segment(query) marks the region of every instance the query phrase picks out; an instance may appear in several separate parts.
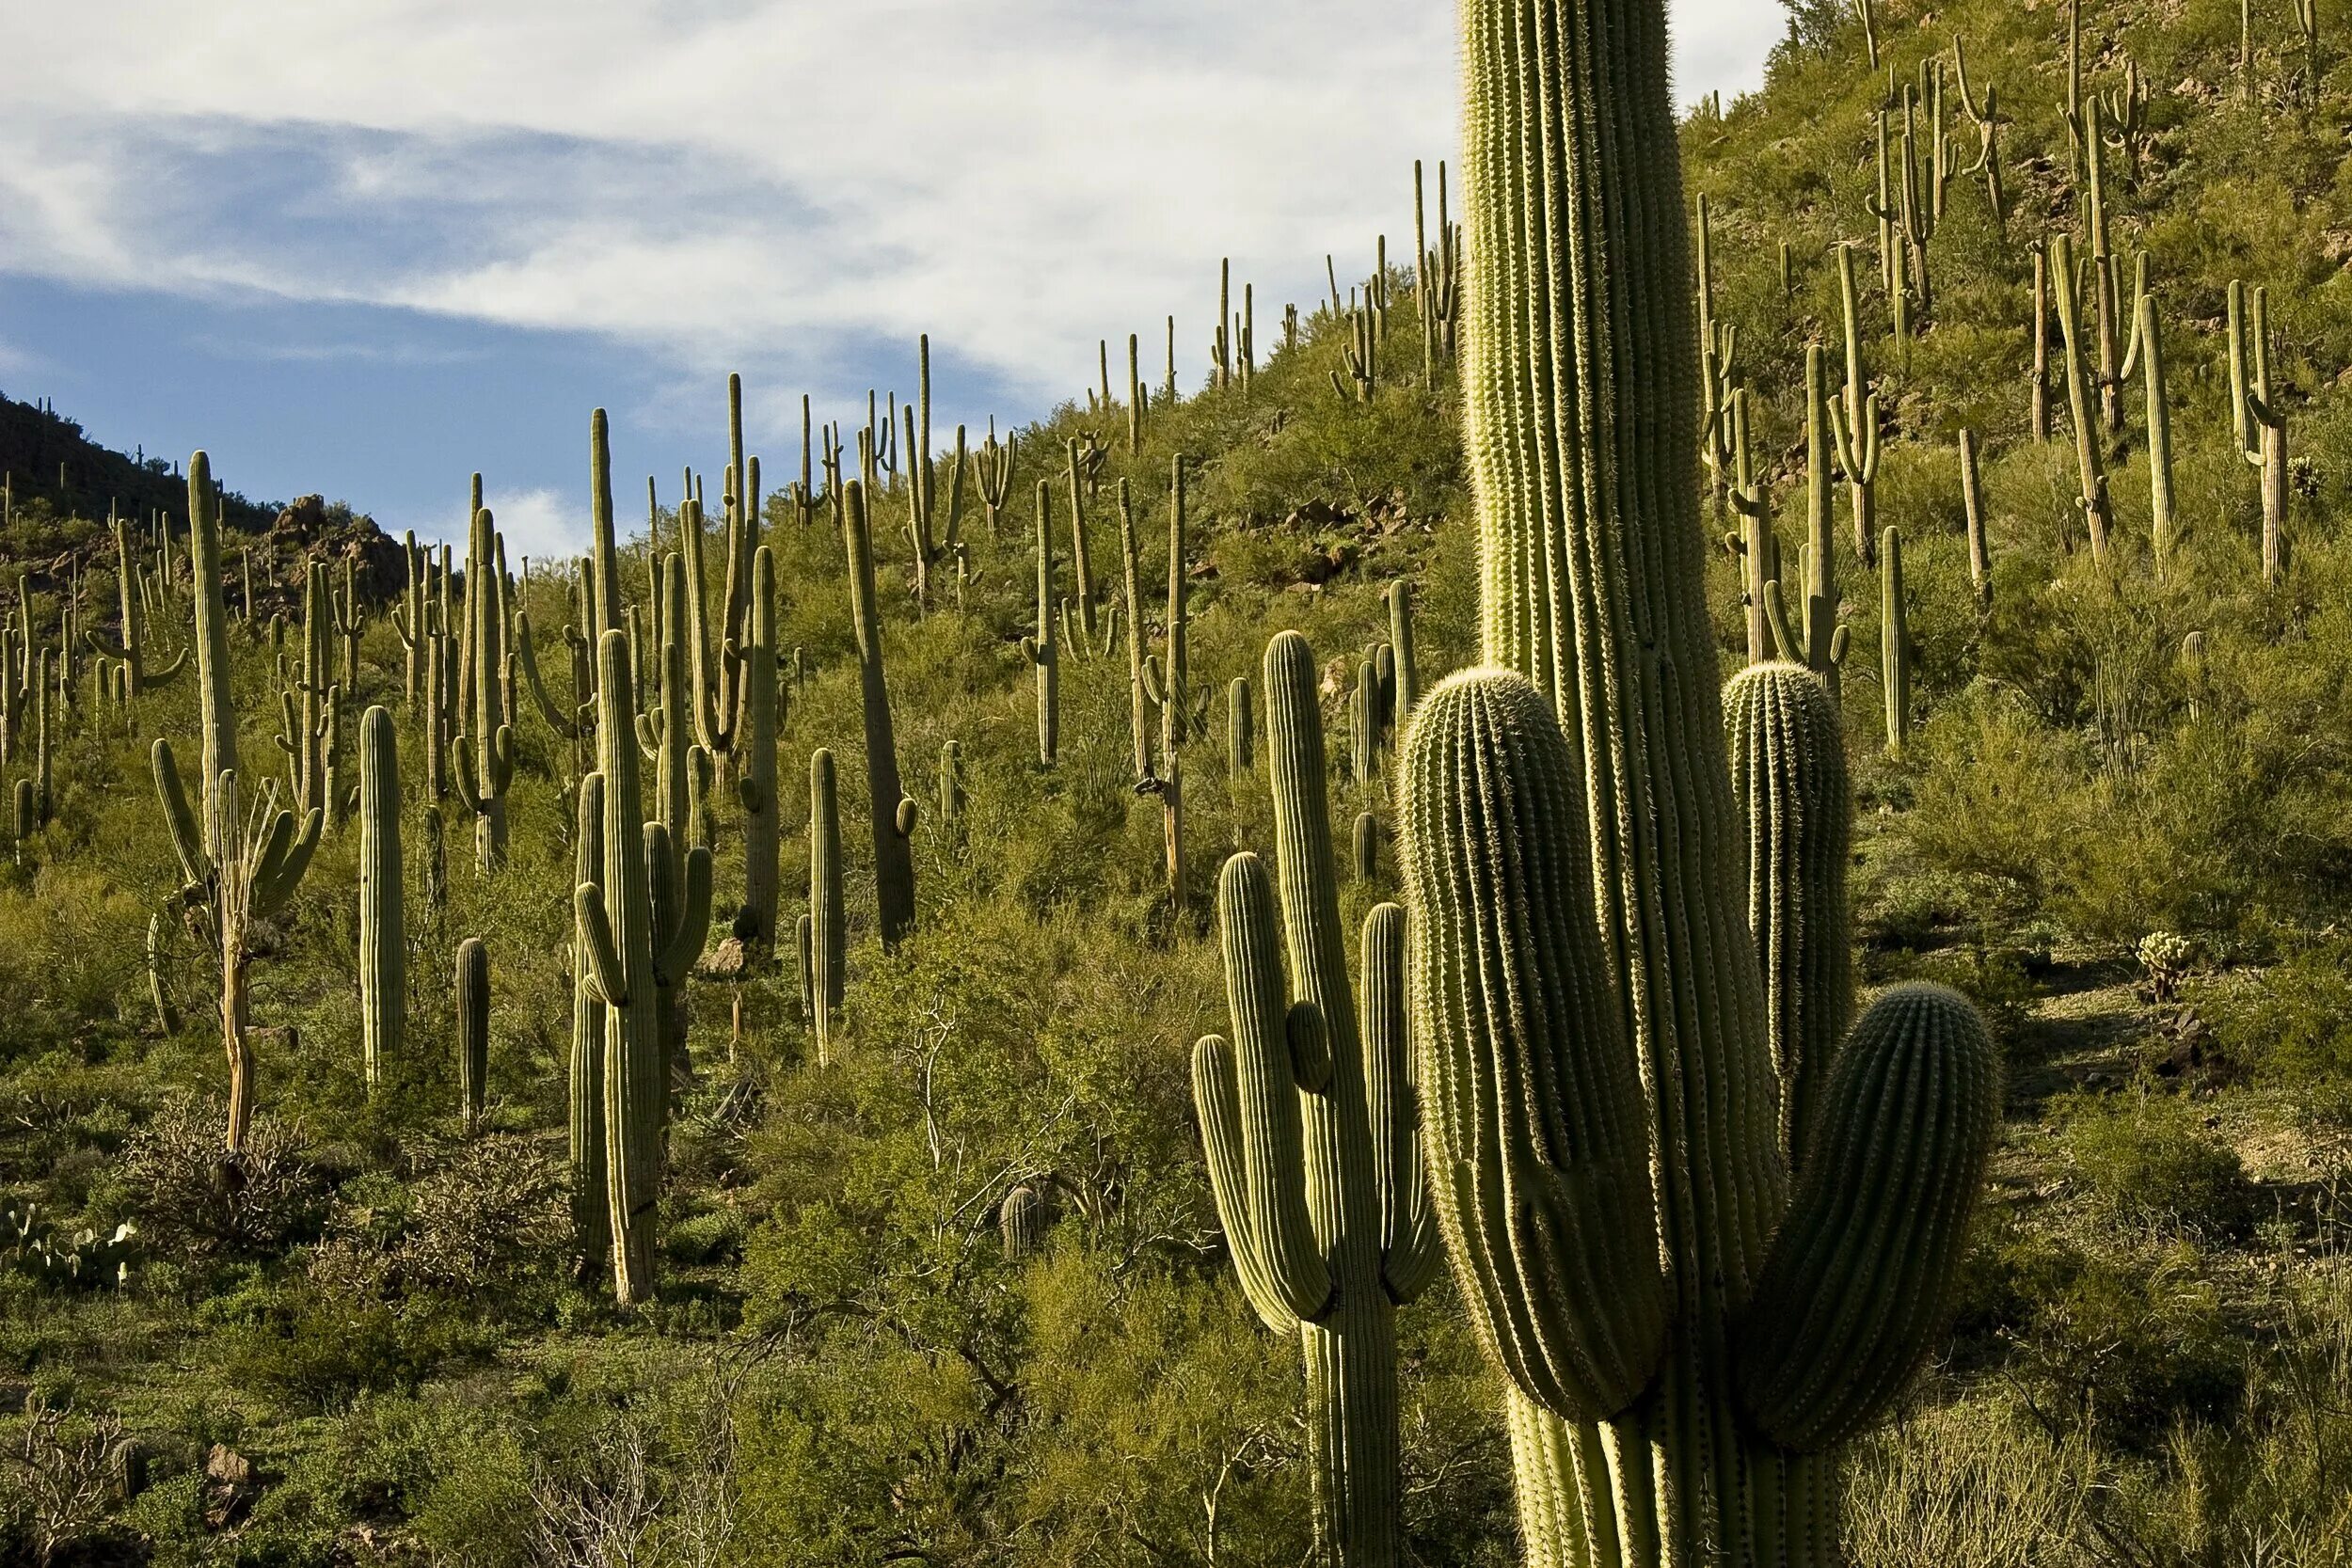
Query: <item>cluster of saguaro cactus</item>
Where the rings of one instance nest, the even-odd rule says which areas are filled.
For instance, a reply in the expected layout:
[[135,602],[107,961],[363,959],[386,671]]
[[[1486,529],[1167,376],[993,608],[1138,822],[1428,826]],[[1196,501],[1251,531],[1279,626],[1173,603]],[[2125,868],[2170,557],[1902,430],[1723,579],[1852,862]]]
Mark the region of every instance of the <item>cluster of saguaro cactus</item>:
[[[1661,0],[1466,0],[1467,447],[1482,531],[1484,670],[1429,693],[1408,733],[1400,804],[1423,1128],[1444,1227],[1481,1341],[1510,1380],[1510,1429],[1530,1558],[1542,1561],[1835,1562],[1836,1443],[1883,1410],[1932,1331],[1995,1113],[1991,1051],[1971,1010],[1948,991],[1908,992],[1872,1010],[1833,1069],[1793,1205],[1764,987],[1739,882],[1738,825],[1699,564],[1694,304],[1677,167]],[[1861,1200],[1883,1188],[1907,1194],[1899,1215]],[[1529,213],[1548,214],[1549,245],[1524,242]]]
[[[152,665],[154,655],[147,635],[147,603],[153,592],[154,579],[127,541],[126,525],[118,518],[112,527],[117,561],[120,626],[119,641],[108,640],[92,630],[84,634],[93,652],[117,661],[125,673],[129,698],[135,701],[150,688],[161,688],[175,679],[184,666],[189,650],[183,648],[167,662]],[[29,625],[24,628],[29,638]]]
[[2060,232],[2049,241],[2048,253],[2054,311],[2061,333],[2070,422],[2074,436],[2080,489],[2076,504],[2087,525],[2093,560],[2106,560],[2113,517],[2103,443],[2093,404],[2094,372],[2088,358],[2088,326],[2080,305],[2073,237]]
[[1879,399],[1870,388],[1865,367],[1851,247],[1841,246],[1837,251],[1846,355],[1846,380],[1840,396],[1828,402],[1829,428],[1835,438],[1837,462],[1848,482],[1854,543],[1857,555],[1866,568],[1876,564],[1875,488],[1881,455]]
[[1244,1292],[1269,1329],[1298,1335],[1305,1362],[1317,1537],[1325,1560],[1358,1568],[1397,1561],[1400,1515],[1394,1313],[1430,1283],[1440,1259],[1413,1132],[1406,1065],[1403,911],[1391,904],[1374,910],[1363,927],[1360,998],[1350,988],[1326,794],[1326,763],[1312,656],[1302,637],[1286,631],[1269,644],[1263,668],[1277,844],[1275,881],[1255,854],[1238,853],[1225,864],[1217,900],[1232,1038],[1207,1036],[1196,1047],[1192,1075],[1216,1199]]
[[[1423,339],[1423,372],[1425,384],[1435,384],[1438,364],[1451,362],[1455,356],[1458,338],[1460,290],[1460,229],[1450,218],[1446,164],[1440,160],[1438,171],[1438,239],[1433,246],[1426,234],[1422,162],[1414,163],[1414,198],[1416,251],[1416,300]],[[1295,307],[1285,331],[1295,337]]]

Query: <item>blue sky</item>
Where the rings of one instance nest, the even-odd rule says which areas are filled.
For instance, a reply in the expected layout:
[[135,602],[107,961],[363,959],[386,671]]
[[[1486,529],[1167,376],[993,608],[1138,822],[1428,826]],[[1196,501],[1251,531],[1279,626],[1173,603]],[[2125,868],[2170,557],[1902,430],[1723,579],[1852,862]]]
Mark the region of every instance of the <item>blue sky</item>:
[[[936,423],[1029,419],[1091,383],[1097,339],[1140,332],[1155,366],[1172,311],[1184,381],[1197,385],[1213,325],[1218,258],[1257,285],[1263,313],[1320,297],[1326,251],[1346,276],[1369,271],[1375,234],[1410,234],[1410,161],[1449,156],[1455,137],[1455,58],[1447,0],[88,0],[11,19],[12,84],[0,108],[0,390],[52,400],[106,444],[178,457],[202,445],[228,484],[260,499],[319,491],[431,537],[454,529],[477,467],[515,548],[537,555],[575,546],[584,532],[588,410],[611,409],[617,467],[675,492],[679,467],[723,461],[725,373],[745,374],[751,442],[771,475],[797,469],[800,394],[834,416],[862,419],[866,388],[912,388],[916,334],[931,333]],[[1674,0],[1681,94],[1752,87],[1784,15],[1771,0]]]

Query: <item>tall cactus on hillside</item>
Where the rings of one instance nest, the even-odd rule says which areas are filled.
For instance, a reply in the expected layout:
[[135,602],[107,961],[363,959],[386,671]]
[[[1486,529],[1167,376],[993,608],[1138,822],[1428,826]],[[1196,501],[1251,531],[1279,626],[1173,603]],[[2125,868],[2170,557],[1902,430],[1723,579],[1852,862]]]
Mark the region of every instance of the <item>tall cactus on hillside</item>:
[[487,948],[480,937],[469,937],[460,943],[455,958],[454,987],[462,1131],[469,1138],[478,1131],[485,1106],[490,1005],[490,982]]
[[389,711],[377,705],[367,709],[360,723],[358,962],[365,1080],[372,1088],[383,1082],[386,1072],[404,1055],[406,935],[404,920],[405,879],[400,824],[402,799],[395,728]]
[[844,880],[834,758],[829,750],[818,748],[810,757],[811,796],[808,911],[802,919],[803,984],[819,1066],[831,1064],[833,1037],[842,1001],[845,974]]
[[[1246,1296],[1269,1329],[1298,1334],[1307,1370],[1308,1429],[1313,1465],[1316,1534],[1324,1560],[1349,1568],[1385,1568],[1398,1560],[1400,1523],[1394,1313],[1431,1282],[1440,1257],[1413,1132],[1405,1050],[1404,911],[1391,904],[1373,910],[1364,926],[1360,996],[1350,992],[1326,790],[1327,770],[1313,659],[1305,639],[1287,631],[1272,641],[1264,660],[1279,895],[1256,854],[1235,854],[1220,877],[1218,909],[1232,1040],[1210,1035],[1196,1046],[1192,1075],[1217,1207]],[[1295,996],[1285,993],[1284,950]]]
[[1068,495],[1071,511],[1072,562],[1078,630],[1089,641],[1097,634],[1097,593],[1094,581],[1085,507],[1085,465],[1079,441],[1073,439],[1066,441]]
[[[1161,721],[1158,787],[1163,812],[1164,868],[1172,908],[1182,911],[1188,904],[1184,875],[1182,746],[1193,723],[1187,631],[1186,575],[1188,515],[1185,457],[1180,453],[1171,457],[1168,525],[1168,565],[1166,644],[1156,667],[1156,690],[1149,692],[1159,705]],[[1140,645],[1142,622],[1138,614],[1130,637]]]
[[[1400,808],[1423,1123],[1445,1229],[1482,1343],[1511,1379],[1510,1426],[1531,1558],[1539,1562],[1812,1564],[1836,1561],[1835,1460],[1820,1449],[1881,1411],[1931,1332],[1995,1111],[1991,1055],[1973,1013],[1947,991],[1858,1029],[1829,1088],[1800,1204],[1790,1207],[1763,984],[1746,921],[1698,512],[1692,279],[1677,165],[1662,0],[1464,0],[1469,245],[1464,377],[1467,447],[1481,532],[1485,670],[1431,691],[1407,735]],[[1814,1199],[1824,1169],[1851,1195],[1893,1186],[1915,1196],[1897,1231]],[[1781,1276],[1841,1287],[1855,1314],[1821,1322]],[[1886,1107],[1869,1098],[1904,1070],[1949,1087]],[[1791,1368],[1813,1373],[1837,1408],[1817,1412],[1783,1391]],[[1793,1327],[1758,1334],[1749,1303],[1762,1282]]]
[[2076,505],[2087,525],[2094,561],[2105,562],[2113,520],[2112,505],[2092,395],[2092,370],[2087,359],[2089,325],[2083,318],[2072,236],[2060,233],[2049,241],[2049,264],[2054,294],[2054,307],[2062,337],[2070,422],[2074,436],[2080,488]]
[[993,416],[987,436],[976,457],[975,467],[977,491],[982,502],[987,529],[992,541],[998,537],[1000,514],[1009,499],[1016,464],[1018,445],[1017,437],[1009,435],[1000,443],[997,438]]
[[737,795],[743,813],[742,832],[745,858],[745,905],[751,944],[763,958],[772,954],[776,943],[779,891],[779,806],[776,766],[776,731],[778,717],[778,641],[775,566],[771,547],[762,545],[754,555],[740,669],[746,695]]
[[2169,393],[2158,307],[2149,286],[2149,255],[2143,250],[2137,259],[2130,342],[2119,373],[2127,380],[2137,367],[2144,367],[2152,514],[2152,552],[2159,573],[2163,572],[2177,530]]
[[[176,678],[185,664],[189,651],[183,648],[161,667],[150,667],[151,650],[147,635],[146,606],[140,586],[142,567],[128,542],[124,524],[117,519],[112,529],[117,557],[120,630],[119,641],[109,641],[93,630],[84,633],[87,645],[97,654],[116,660],[125,669],[130,699],[135,700],[147,689],[163,687]],[[30,622],[23,628],[29,647]]]
[[1829,403],[1830,422],[1839,464],[1848,480],[1856,553],[1865,568],[1876,565],[1875,484],[1880,464],[1879,398],[1869,388],[1861,349],[1862,338],[1853,274],[1851,246],[1840,246],[1837,253],[1845,335],[1847,378],[1840,397]]
[[846,539],[854,635],[859,663],[879,932],[886,949],[913,932],[916,914],[912,843],[916,805],[901,787],[875,592],[871,541],[864,488],[852,481],[846,487]]
[[[572,1037],[567,1066],[568,1148],[571,1176],[571,1215],[582,1282],[592,1279],[612,1249],[611,1209],[608,1194],[606,1110],[604,1090],[605,1009],[593,974],[595,959],[582,927],[575,920],[570,959],[574,996]],[[604,785],[602,774],[591,771],[582,778],[578,794],[575,886],[600,886],[604,873]]]
[[1891,526],[1883,532],[1881,642],[1883,696],[1884,701],[1887,752],[1899,756],[1907,745],[1910,721],[1910,675],[1914,648],[1908,630],[1907,603],[1902,578],[1900,530]]
[[1058,735],[1058,650],[1056,638],[1057,602],[1053,549],[1050,485],[1041,479],[1036,485],[1037,535],[1036,547],[1037,573],[1036,631],[1021,640],[1022,654],[1036,671],[1039,756],[1041,764],[1051,768],[1057,760]]
[[2283,408],[2275,395],[2271,371],[2266,287],[2251,290],[2250,309],[2244,282],[2233,279],[2229,293],[2229,352],[2233,424],[2244,458],[2260,472],[2263,516],[2262,549],[2264,581],[2274,585],[2282,579],[2287,567],[2289,549],[2285,527],[2288,495],[2288,466]]
[[1990,607],[1993,594],[1993,570],[1983,505],[1977,437],[1973,430],[1962,429],[1959,439],[1961,483],[1971,583],[1980,607]]
[[665,830],[644,819],[639,785],[634,685],[626,634],[608,629],[598,643],[598,769],[595,790],[602,797],[604,858],[602,882],[582,881],[574,894],[578,939],[589,960],[585,974],[604,1009],[606,1157],[616,1302],[628,1307],[648,1299],[655,1276],[654,1229],[660,1183],[661,1135],[668,1099],[664,992],[698,955],[708,925],[710,854],[703,846],[687,849],[681,865]]
[[[404,693],[405,701],[413,705],[425,681],[428,592],[430,570],[430,549],[419,546],[413,531],[404,533],[403,552],[405,575],[402,596],[391,611],[391,620],[404,650]],[[250,620],[250,594],[248,589],[246,619]]]
[[504,864],[507,838],[505,799],[514,772],[513,733],[504,705],[507,675],[505,594],[499,563],[500,546],[492,513],[483,507],[474,512],[466,578],[467,637],[471,655],[462,659],[466,678],[460,728],[451,740],[453,783],[462,803],[475,816],[477,867],[485,874]]
[[169,742],[158,738],[151,753],[155,784],[183,877],[181,897],[191,925],[217,957],[222,966],[221,1021],[230,1085],[226,1147],[231,1162],[240,1157],[253,1108],[248,980],[252,922],[269,917],[290,898],[305,873],[323,831],[324,811],[310,809],[301,816],[277,808],[272,788],[246,813],[237,797],[237,722],[230,693],[227,626],[220,575],[219,501],[205,452],[198,451],[188,465],[195,634],[193,641],[199,700],[200,811],[191,809]]

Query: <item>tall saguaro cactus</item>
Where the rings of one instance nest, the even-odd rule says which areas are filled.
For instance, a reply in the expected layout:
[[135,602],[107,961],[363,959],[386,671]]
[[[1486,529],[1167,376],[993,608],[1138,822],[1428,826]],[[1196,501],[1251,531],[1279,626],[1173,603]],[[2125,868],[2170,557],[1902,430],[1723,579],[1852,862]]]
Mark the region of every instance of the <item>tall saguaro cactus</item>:
[[400,831],[401,792],[395,725],[388,709],[374,705],[362,717],[359,740],[359,832],[358,973],[365,1080],[372,1087],[381,1083],[388,1068],[402,1058],[405,1035],[406,935],[404,921],[405,886]]
[[462,661],[467,678],[460,732],[453,740],[453,781],[462,802],[475,817],[477,866],[487,874],[504,864],[507,837],[505,798],[514,771],[513,736],[505,705],[507,678],[505,592],[499,562],[501,551],[492,514],[485,507],[474,511],[466,579],[466,615],[469,656]]
[[[1404,1040],[1404,911],[1391,904],[1375,909],[1365,923],[1360,1000],[1349,988],[1326,787],[1327,768],[1312,656],[1303,637],[1285,631],[1268,646],[1264,671],[1279,895],[1254,853],[1232,856],[1220,878],[1218,911],[1232,1038],[1204,1037],[1194,1052],[1194,1085],[1216,1201],[1246,1296],[1270,1330],[1298,1334],[1306,1365],[1318,1540],[1326,1561],[1348,1568],[1385,1568],[1397,1560],[1400,1501],[1393,1313],[1427,1287],[1440,1259],[1412,1124]],[[1285,994],[1284,950],[1295,993]]]
[[1052,535],[1050,485],[1041,479],[1036,484],[1037,539],[1036,548],[1037,577],[1036,633],[1022,640],[1022,654],[1035,667],[1037,687],[1037,721],[1040,763],[1050,768],[1057,761],[1058,735],[1058,649],[1056,638],[1056,584]]
[[[611,1252],[612,1239],[608,1183],[604,1082],[606,1012],[593,973],[595,959],[583,929],[576,920],[571,954],[574,992],[573,1028],[568,1066],[568,1148],[572,1179],[571,1212],[581,1280],[588,1281]],[[600,886],[604,873],[604,782],[600,772],[584,775],[579,791],[576,847],[576,886]]]
[[[186,661],[187,649],[176,654],[169,662],[159,667],[150,666],[151,652],[146,634],[146,606],[141,585],[142,566],[128,543],[125,524],[117,519],[112,528],[116,549],[120,617],[120,641],[112,642],[93,631],[84,634],[90,648],[101,656],[118,660],[124,670],[130,699],[135,700],[149,689],[162,687],[176,678]],[[29,648],[31,629],[28,620],[23,630]]]
[[[1467,166],[1466,443],[1482,534],[1485,669],[1429,693],[1407,736],[1400,809],[1423,1124],[1445,1231],[1484,1348],[1507,1375],[1522,1522],[1538,1562],[1810,1565],[1836,1561],[1835,1442],[1882,1410],[1929,1338],[1979,1169],[1994,1105],[1990,1052],[1967,1005],[1945,991],[1854,1035],[1868,1067],[1833,1077],[1807,1169],[1843,1183],[1791,1209],[1764,985],[1748,926],[1705,578],[1698,485],[1693,281],[1675,147],[1663,0],[1463,0]],[[1759,1334],[1750,1301],[1770,1278],[1839,1288],[1854,1314],[1799,1311],[1786,1332]],[[1898,1226],[1833,1201],[1883,1183],[1920,1200]],[[1795,1368],[1838,1407],[1826,1420],[1786,1390]],[[1889,1109],[1869,1098],[1908,1071],[1932,1089]]]
[[864,487],[854,480],[845,484],[845,530],[854,636],[859,663],[879,931],[885,947],[892,947],[913,931],[916,915],[912,844],[915,803],[904,791],[895,750],[895,735],[883,660],[882,631],[876,600],[871,539]]
[[254,1069],[247,981],[252,924],[281,908],[301,881],[323,831],[325,812],[313,808],[300,815],[277,808],[272,791],[249,813],[241,812],[237,789],[236,719],[230,693],[226,615],[220,579],[219,495],[212,481],[207,454],[199,451],[188,464],[196,657],[199,703],[201,816],[191,810],[169,743],[159,737],[151,753],[156,786],[184,879],[181,897],[190,922],[222,964],[221,1022],[230,1085],[226,1147],[231,1161],[240,1156],[252,1112]]
[[776,779],[776,733],[778,700],[776,584],[772,549],[762,544],[754,555],[740,676],[745,685],[743,733],[739,750],[742,768],[736,787],[743,812],[745,899],[754,942],[762,955],[771,953],[775,944],[779,881],[779,807]]
[[601,882],[582,881],[574,892],[578,943],[588,959],[584,974],[603,1006],[605,1149],[616,1301],[625,1307],[641,1303],[651,1293],[655,1268],[654,1229],[660,1183],[661,1132],[668,1101],[666,991],[698,955],[708,925],[711,855],[705,846],[687,849],[681,866],[665,830],[644,819],[639,784],[633,671],[626,634],[607,630],[598,642],[598,770],[594,787],[602,798],[604,858]]

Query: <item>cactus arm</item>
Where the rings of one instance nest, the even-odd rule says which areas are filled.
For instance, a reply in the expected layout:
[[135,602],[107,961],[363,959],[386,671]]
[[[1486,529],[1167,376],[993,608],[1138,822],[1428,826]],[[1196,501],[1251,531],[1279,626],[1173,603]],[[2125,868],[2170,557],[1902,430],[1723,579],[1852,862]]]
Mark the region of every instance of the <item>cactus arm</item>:
[[1442,1261],[1438,1229],[1422,1171],[1407,1043],[1405,976],[1406,914],[1399,905],[1384,902],[1367,913],[1360,939],[1359,1018],[1363,1034],[1364,1068],[1381,1211],[1382,1281],[1391,1300],[1402,1306],[1417,1298],[1434,1278]]
[[675,926],[656,955],[656,971],[676,985],[701,955],[709,931],[712,895],[712,859],[709,847],[696,844],[685,852],[683,866],[684,894]]
[[516,646],[515,655],[524,678],[524,683],[552,730],[564,739],[576,740],[581,738],[581,730],[576,715],[568,714],[550,699],[546,689],[536,656],[531,619],[527,610],[517,612],[516,619]]
[[1940,986],[1914,982],[1889,989],[1858,1022],[1825,1091],[1819,1142],[1757,1284],[1735,1361],[1740,1400],[1769,1436],[1792,1450],[1816,1451],[1858,1433],[1884,1411],[1940,1326],[2000,1109],[1998,1062],[1981,1020],[1965,999]]
[[1249,1209],[1237,1071],[1232,1048],[1224,1037],[1211,1034],[1197,1042],[1192,1060],[1194,1100],[1200,1118],[1212,1192],[1246,1299],[1265,1325],[1279,1336],[1295,1333],[1298,1324],[1265,1263]]
[[95,630],[85,630],[84,639],[87,645],[95,653],[102,657],[120,661],[128,660],[130,656],[127,650],[119,642]]
[[1778,580],[1766,581],[1763,591],[1768,624],[1778,658],[1803,663],[1804,646],[1791,628],[1787,614],[1784,597]]
[[1480,1339],[1519,1387],[1556,1416],[1590,1420],[1618,1414],[1641,1392],[1661,1357],[1669,1321],[1638,1061],[1614,997],[1594,909],[1583,785],[1569,748],[1542,696],[1518,675],[1486,669],[1450,678],[1425,696],[1403,759],[1401,863],[1414,927],[1414,1034],[1435,1197]]
[[169,662],[159,668],[141,668],[140,680],[143,687],[159,687],[169,683],[179,675],[187,662],[188,649],[183,648],[173,656]]
[[471,815],[479,816],[486,811],[484,795],[477,788],[473,748],[469,736],[461,733],[452,737],[451,746],[454,764],[451,782],[464,807]]
[[153,744],[151,756],[157,791],[175,850],[188,886],[201,887],[211,881],[215,869],[206,849],[203,832],[191,810],[168,741],[159,737]]
[[303,879],[323,834],[325,811],[312,806],[304,817],[299,834],[294,832],[294,812],[281,810],[274,819],[265,849],[257,859],[251,895],[251,908],[258,916],[268,917],[283,906]]
[[588,964],[582,979],[605,1006],[623,1008],[628,1006],[628,990],[601,889],[593,882],[582,882],[576,887],[574,897],[576,926]]

